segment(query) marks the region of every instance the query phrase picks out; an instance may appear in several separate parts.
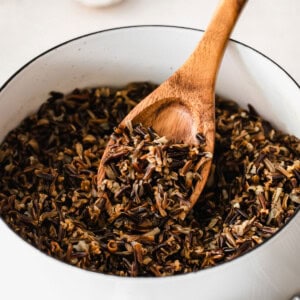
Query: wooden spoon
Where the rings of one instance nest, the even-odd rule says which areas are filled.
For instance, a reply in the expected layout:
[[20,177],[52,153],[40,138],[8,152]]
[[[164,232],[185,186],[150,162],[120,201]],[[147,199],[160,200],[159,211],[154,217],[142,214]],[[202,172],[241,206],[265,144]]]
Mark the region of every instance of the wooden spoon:
[[[124,128],[129,120],[134,124],[142,123],[146,127],[151,127],[161,136],[165,136],[169,139],[176,141],[182,141],[189,144],[197,144],[196,134],[199,133],[206,138],[206,142],[205,151],[213,153],[214,149],[215,131],[215,96],[214,89],[218,70],[231,32],[243,7],[247,0],[221,0],[219,5],[211,21],[200,42],[194,51],[184,64],[170,77],[135,107],[124,119],[119,125]],[[192,194],[190,199],[191,209],[198,199],[204,187],[210,172],[211,160],[203,166],[201,173],[202,180],[198,181]],[[109,147],[113,143],[111,139],[106,148],[99,166],[98,175],[98,187],[100,187],[105,174],[105,170],[103,163],[109,151]]]

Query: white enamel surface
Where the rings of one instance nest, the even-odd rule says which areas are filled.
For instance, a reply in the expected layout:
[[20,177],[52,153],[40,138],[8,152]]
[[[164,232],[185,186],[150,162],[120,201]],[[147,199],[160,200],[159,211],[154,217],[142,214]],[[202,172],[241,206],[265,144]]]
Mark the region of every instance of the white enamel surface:
[[[122,278],[93,273],[78,269],[57,261],[41,253],[18,237],[0,220],[1,245],[0,250],[0,267],[5,276],[5,284],[0,283],[0,295],[7,295],[11,299],[42,299],[63,299],[175,299],[288,299],[294,294],[300,291],[300,215],[298,214],[289,224],[269,241],[255,250],[231,262],[203,271],[187,275],[164,278]],[[180,66],[195,46],[201,35],[200,32],[186,29],[159,27],[140,27],[108,31],[88,36],[66,44],[42,56],[30,64],[14,77],[0,93],[0,140],[27,115],[36,110],[39,104],[46,99],[49,91],[54,90],[68,92],[77,87],[101,85],[121,85],[131,81],[139,81],[148,80],[159,83],[168,77],[176,68]],[[217,93],[236,100],[244,106],[249,102],[266,118],[290,133],[300,136],[300,129],[298,125],[300,119],[299,88],[281,69],[260,54],[244,46],[231,42],[223,62],[217,85]]]

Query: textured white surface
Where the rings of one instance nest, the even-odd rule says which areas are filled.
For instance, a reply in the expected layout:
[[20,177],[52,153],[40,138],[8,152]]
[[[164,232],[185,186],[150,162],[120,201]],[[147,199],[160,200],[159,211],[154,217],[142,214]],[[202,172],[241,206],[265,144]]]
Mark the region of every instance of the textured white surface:
[[[72,0],[0,0],[0,35],[1,39],[0,56],[0,85],[21,66],[38,54],[64,41],[86,33],[118,26],[144,24],[159,24],[178,25],[205,29],[214,8],[219,0],[125,0],[120,4],[102,9],[89,8]],[[249,0],[248,4],[232,35],[236,39],[254,47],[273,59],[288,71],[296,80],[300,83],[300,40],[299,36],[300,20],[300,0]]]

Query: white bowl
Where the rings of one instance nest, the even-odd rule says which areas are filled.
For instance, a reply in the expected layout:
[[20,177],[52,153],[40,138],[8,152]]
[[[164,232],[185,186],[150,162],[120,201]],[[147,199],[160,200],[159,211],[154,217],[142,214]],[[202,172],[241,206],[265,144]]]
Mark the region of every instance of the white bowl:
[[[9,296],[9,299],[81,299],[249,299],[288,299],[300,290],[300,216],[298,212],[286,226],[265,243],[248,253],[234,260],[212,268],[189,274],[162,278],[122,278],[85,271],[58,261],[38,251],[15,234],[0,220],[1,245],[0,250],[1,281],[0,294]],[[164,26],[138,26],[103,31],[80,37],[53,48],[32,60],[7,81],[0,91],[0,140],[26,116],[37,109],[40,104],[46,99],[49,91],[56,90],[67,93],[76,87],[107,85],[122,85],[132,81],[150,81],[158,83],[163,81],[181,65],[194,48],[203,33],[194,29]],[[300,93],[298,84],[281,68],[273,61],[257,51],[236,41],[231,41],[228,46],[217,82],[217,93],[226,97],[234,99],[244,107],[250,102],[261,115],[288,133],[300,136],[300,107],[299,103]]]

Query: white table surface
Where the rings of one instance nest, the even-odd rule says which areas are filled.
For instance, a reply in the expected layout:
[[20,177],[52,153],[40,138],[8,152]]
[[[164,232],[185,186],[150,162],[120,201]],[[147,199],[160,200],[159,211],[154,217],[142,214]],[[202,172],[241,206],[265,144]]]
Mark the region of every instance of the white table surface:
[[[126,0],[118,5],[103,9],[88,8],[72,0],[0,0],[0,86],[17,70],[29,60],[44,51],[66,40],[91,32],[114,27],[142,24],[158,24],[179,25],[204,29],[216,5],[219,0]],[[248,4],[232,35],[232,37],[253,47],[262,52],[274,60],[286,70],[296,81],[300,83],[300,16],[300,0],[249,0]]]
[[[177,25],[204,29],[206,26],[218,0],[126,0],[119,5],[104,9],[88,8],[72,0],[0,0],[0,86],[13,74],[28,61],[42,52],[60,43],[83,34],[114,27],[143,24],[158,24]],[[300,27],[300,0],[250,0],[232,35],[233,38],[249,45],[271,58],[287,71],[296,81],[300,84],[300,37],[299,33]],[[12,280],[13,272],[17,272],[18,265],[22,263],[22,257],[17,249],[9,247],[10,240],[18,239],[18,237],[9,233],[5,225],[0,224],[0,300],[12,299],[1,295],[1,286],[5,282],[13,288]],[[16,257],[13,268],[9,274],[4,270],[11,263],[6,261],[6,257],[12,250]]]

